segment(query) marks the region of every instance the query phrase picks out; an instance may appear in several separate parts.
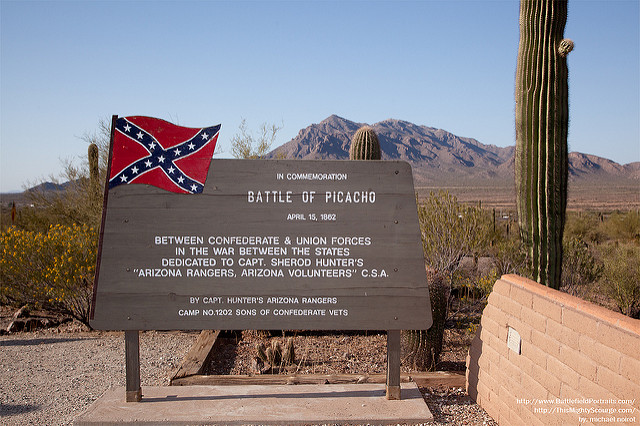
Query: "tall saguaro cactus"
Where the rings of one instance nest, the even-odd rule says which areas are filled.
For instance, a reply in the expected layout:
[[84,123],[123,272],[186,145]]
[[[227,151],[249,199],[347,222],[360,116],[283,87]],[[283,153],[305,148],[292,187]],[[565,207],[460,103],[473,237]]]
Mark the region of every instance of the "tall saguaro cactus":
[[518,54],[515,95],[516,99],[516,141],[515,174],[519,220],[521,236],[529,250],[531,271],[537,281],[553,288],[560,287],[562,257],[562,240],[566,213],[568,172],[568,154],[567,141],[569,113],[568,108],[568,71],[566,57],[573,47],[573,41],[563,38],[567,14],[567,0],[520,0],[520,38]]
[[381,150],[378,138],[372,127],[364,126],[357,130],[352,139],[349,153],[350,157],[350,160],[381,160]]

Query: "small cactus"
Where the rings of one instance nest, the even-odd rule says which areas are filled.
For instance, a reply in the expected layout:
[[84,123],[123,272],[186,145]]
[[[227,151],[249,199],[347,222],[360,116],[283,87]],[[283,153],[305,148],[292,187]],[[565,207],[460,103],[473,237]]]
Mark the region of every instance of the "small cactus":
[[372,127],[364,126],[357,130],[352,139],[349,154],[351,160],[381,160],[381,150],[378,138]]
[[97,145],[94,143],[90,143],[88,150],[88,156],[90,179],[89,183],[90,187],[90,194],[92,202],[98,202],[100,195],[99,168],[99,151]]
[[90,176],[90,180],[93,186],[95,183],[97,186],[98,179],[99,165],[98,167],[99,151],[97,146],[95,143],[91,143],[88,148],[88,156]]

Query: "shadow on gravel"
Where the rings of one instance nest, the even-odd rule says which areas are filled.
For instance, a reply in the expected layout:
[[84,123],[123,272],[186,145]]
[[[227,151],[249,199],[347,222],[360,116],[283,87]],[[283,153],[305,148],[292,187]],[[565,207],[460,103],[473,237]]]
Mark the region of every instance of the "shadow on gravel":
[[12,415],[21,414],[34,411],[41,409],[40,405],[22,404],[10,404],[0,403],[0,417],[8,416]]
[[33,339],[20,339],[0,340],[0,347],[5,346],[29,346],[46,344],[61,343],[78,341],[83,340],[92,340],[96,338],[35,338]]

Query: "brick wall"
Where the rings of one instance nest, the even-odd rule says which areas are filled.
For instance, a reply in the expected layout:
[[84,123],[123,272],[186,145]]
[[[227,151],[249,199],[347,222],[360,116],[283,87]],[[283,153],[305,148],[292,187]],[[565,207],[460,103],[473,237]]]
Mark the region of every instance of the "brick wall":
[[640,424],[640,321],[606,309],[515,275],[505,275],[495,283],[482,316],[480,327],[471,345],[467,359],[467,392],[501,425],[517,425]]

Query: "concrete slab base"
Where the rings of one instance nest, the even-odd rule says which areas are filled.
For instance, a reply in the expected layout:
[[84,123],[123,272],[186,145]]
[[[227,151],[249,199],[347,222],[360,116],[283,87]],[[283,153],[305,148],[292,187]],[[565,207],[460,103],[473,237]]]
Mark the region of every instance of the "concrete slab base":
[[139,425],[163,424],[171,425],[252,424],[412,424],[422,423],[433,418],[415,383],[402,383],[402,400],[386,400],[384,384],[312,385],[272,385],[214,386],[143,387],[142,402],[125,402],[125,391],[123,387],[110,389],[73,422],[75,426],[135,423]]

